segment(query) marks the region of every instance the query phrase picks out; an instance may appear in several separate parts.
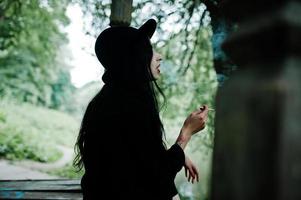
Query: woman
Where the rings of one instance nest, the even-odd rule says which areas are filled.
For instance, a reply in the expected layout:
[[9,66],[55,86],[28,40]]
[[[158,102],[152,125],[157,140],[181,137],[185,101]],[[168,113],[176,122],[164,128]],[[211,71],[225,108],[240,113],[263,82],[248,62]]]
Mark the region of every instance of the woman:
[[105,84],[98,94],[90,101],[83,118],[76,146],[79,151],[74,164],[80,168],[84,166],[85,172],[81,182],[84,199],[99,199],[170,200],[178,194],[174,182],[175,177],[184,165],[189,174],[189,180],[193,181],[199,177],[194,165],[185,155],[183,150],[193,134],[204,128],[208,110],[206,106],[192,113],[185,121],[175,144],[167,149],[163,141],[164,129],[160,119],[158,105],[155,93],[155,86],[161,94],[163,94],[155,81],[160,75],[160,65],[161,55],[153,51],[150,40],[156,28],[156,20],[150,19],[138,29],[131,27],[110,27],[103,31],[96,40],[95,51],[98,59],[105,69],[102,79]]

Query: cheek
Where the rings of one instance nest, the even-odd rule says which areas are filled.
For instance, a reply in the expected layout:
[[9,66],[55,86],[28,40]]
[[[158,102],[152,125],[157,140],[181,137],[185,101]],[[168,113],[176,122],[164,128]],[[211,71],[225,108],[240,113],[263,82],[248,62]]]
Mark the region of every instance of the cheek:
[[151,67],[151,71],[154,76],[155,74],[155,69],[152,65]]
[[153,76],[156,76],[156,72],[155,65],[151,65],[151,72]]
[[155,69],[155,62],[152,58],[151,65],[152,66],[150,66],[152,71],[156,70]]

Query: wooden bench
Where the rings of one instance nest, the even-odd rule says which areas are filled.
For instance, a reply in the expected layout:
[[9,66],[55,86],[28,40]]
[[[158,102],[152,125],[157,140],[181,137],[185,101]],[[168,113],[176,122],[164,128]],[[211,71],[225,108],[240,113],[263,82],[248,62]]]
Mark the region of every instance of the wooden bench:
[[81,189],[80,184],[80,180],[74,179],[51,179],[49,180],[0,180],[0,199],[50,199],[54,200],[71,199],[82,199]]

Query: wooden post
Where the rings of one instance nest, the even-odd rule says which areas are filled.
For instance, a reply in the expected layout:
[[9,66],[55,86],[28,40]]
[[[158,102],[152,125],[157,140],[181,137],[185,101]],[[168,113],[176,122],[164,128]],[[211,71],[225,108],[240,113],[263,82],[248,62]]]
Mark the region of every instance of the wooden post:
[[301,36],[301,2],[291,0],[286,1],[232,0],[225,0],[222,10],[226,17],[239,25],[239,29],[228,37],[223,46],[226,54],[238,65],[238,69],[223,86],[219,88],[216,99],[216,124],[215,143],[213,157],[212,181],[210,200],[252,200],[256,199],[291,200],[301,200]]
[[112,0],[111,8],[110,25],[111,26],[129,26],[131,22],[132,6],[132,4],[133,0]]

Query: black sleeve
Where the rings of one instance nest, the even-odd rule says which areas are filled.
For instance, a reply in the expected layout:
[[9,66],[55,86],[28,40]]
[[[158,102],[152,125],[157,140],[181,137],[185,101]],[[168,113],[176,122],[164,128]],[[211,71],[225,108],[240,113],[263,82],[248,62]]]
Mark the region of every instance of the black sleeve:
[[170,162],[173,169],[173,173],[175,174],[181,170],[184,164],[185,160],[185,155],[182,148],[176,143],[170,147],[171,148],[167,150],[167,158],[171,159],[170,160],[169,162]]
[[169,158],[170,165],[172,166],[170,170],[172,171],[171,177],[172,181],[171,188],[169,189],[170,193],[170,196],[175,196],[178,192],[175,185],[174,180],[177,173],[178,172],[181,170],[185,162],[185,155],[182,148],[177,144],[173,144],[170,149],[167,150],[167,158]]
[[174,181],[176,175],[182,168],[185,162],[185,155],[181,147],[177,144],[172,145],[168,150],[164,148],[163,144],[159,145],[153,140],[152,132],[153,128],[146,113],[129,111],[123,121],[121,126],[123,132],[127,135],[124,135],[124,141],[127,142],[129,148],[135,158],[134,165],[138,165],[135,172],[143,174],[143,178],[147,179],[148,183],[144,183],[150,187],[149,193],[155,194],[156,199],[161,199],[159,196],[163,199],[170,199],[178,193]]

